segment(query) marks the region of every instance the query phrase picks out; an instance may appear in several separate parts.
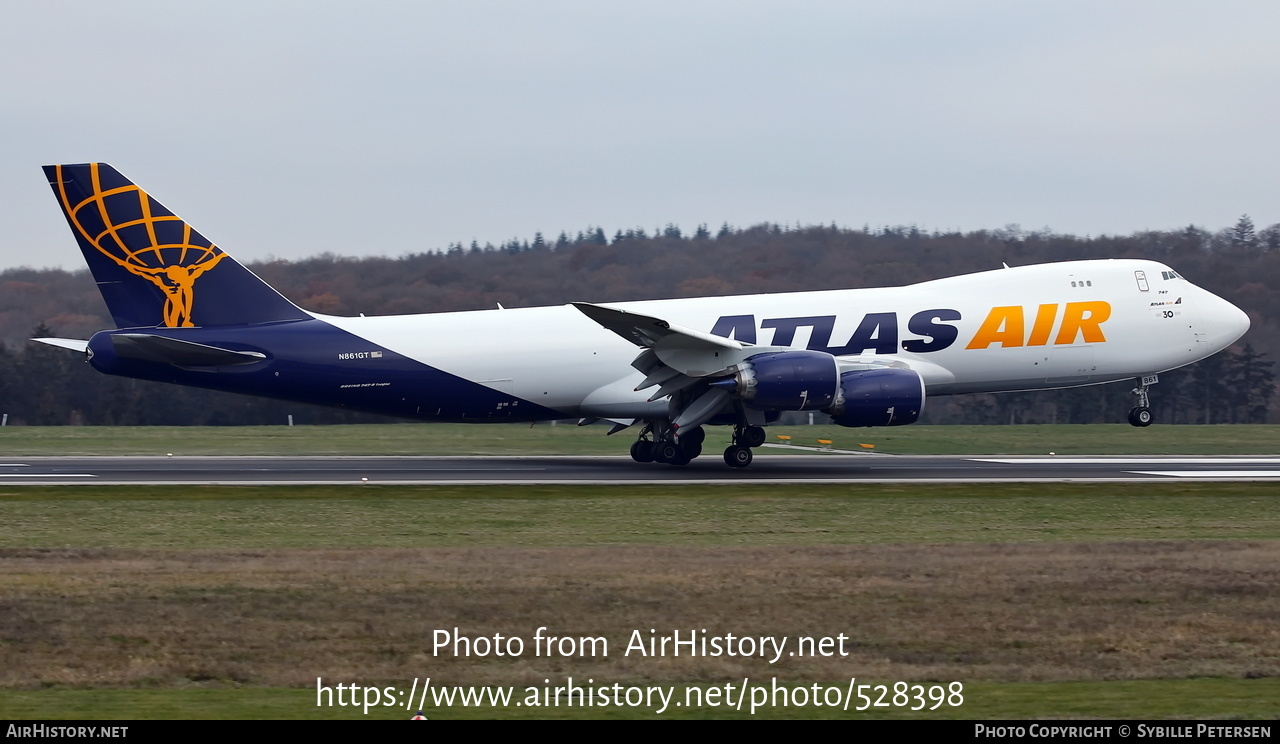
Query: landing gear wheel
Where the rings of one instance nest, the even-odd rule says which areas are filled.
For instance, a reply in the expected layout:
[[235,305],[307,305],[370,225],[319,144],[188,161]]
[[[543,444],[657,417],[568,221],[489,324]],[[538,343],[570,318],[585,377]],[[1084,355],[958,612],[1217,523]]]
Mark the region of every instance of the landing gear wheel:
[[639,463],[650,463],[654,461],[654,447],[652,442],[645,440],[637,440],[631,447],[630,452],[632,459]]
[[699,442],[690,442],[682,439],[678,445],[683,455],[689,460],[695,459],[702,454],[702,444]]
[[660,443],[655,444],[655,460],[662,463],[673,464],[687,464],[688,460],[681,463],[678,461],[685,456],[677,444],[671,441],[665,441]]
[[1151,425],[1153,420],[1153,416],[1149,408],[1140,406],[1130,409],[1128,416],[1128,420],[1130,424],[1136,427],[1145,427]]
[[699,446],[704,442],[706,434],[705,430],[701,426],[688,429],[681,429],[679,436],[680,445],[687,448],[692,447]]
[[766,432],[764,427],[756,426],[748,426],[743,432],[743,439],[742,443],[751,448],[759,447],[766,441]]
[[727,448],[724,452],[724,459],[726,464],[731,467],[738,468],[748,467],[753,459],[753,453],[749,447],[742,445],[734,445]]
[[1131,409],[1128,414],[1128,422],[1135,427],[1145,427],[1151,425],[1153,418],[1149,408],[1149,391],[1150,385],[1158,382],[1158,375],[1152,374],[1138,378],[1138,386],[1130,392],[1137,397],[1137,406]]

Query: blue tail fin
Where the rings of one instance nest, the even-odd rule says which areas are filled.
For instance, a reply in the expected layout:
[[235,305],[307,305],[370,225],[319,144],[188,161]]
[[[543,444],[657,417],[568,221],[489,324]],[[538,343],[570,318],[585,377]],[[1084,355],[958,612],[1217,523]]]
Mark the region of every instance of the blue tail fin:
[[44,166],[44,171],[70,225],[117,327],[121,328],[241,325],[305,319],[309,316],[106,163],[85,164]]

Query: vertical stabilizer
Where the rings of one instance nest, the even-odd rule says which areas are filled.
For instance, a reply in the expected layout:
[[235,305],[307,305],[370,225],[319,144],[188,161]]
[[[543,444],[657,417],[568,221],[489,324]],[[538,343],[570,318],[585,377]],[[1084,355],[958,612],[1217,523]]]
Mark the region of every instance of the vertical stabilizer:
[[311,317],[217,247],[108,164],[45,165],[43,168],[118,328],[224,326],[299,320]]

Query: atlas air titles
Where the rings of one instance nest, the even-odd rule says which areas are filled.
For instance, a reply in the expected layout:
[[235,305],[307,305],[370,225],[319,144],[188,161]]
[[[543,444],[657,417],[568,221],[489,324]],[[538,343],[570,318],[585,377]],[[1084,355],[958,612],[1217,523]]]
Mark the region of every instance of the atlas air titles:
[[[831,345],[837,315],[768,318],[758,321],[754,315],[722,315],[711,330],[712,334],[756,345],[759,331],[769,329],[774,332],[770,342],[775,346],[792,346],[800,329],[809,329],[807,349],[842,356],[858,355],[868,351],[878,355],[897,354],[899,349],[913,353],[932,353],[952,347],[959,338],[960,329],[953,323],[962,319],[961,311],[945,307],[916,312],[906,321],[906,339],[901,338],[898,313],[890,312],[865,314],[848,340],[841,345]],[[1106,342],[1102,326],[1111,317],[1111,304],[1103,300],[1043,304],[1030,308],[1017,305],[993,307],[963,348],[970,349],[1002,348]]]

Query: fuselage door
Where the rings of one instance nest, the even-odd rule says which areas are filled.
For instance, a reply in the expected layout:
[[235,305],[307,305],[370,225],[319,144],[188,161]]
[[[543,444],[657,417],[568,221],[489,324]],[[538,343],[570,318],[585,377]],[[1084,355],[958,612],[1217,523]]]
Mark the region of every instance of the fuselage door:
[[1138,287],[1141,292],[1149,292],[1150,289],[1149,284],[1144,271],[1138,270],[1134,272],[1136,282]]
[[1088,382],[1095,373],[1095,346],[1090,344],[1073,344],[1051,347],[1049,354],[1049,373],[1046,377],[1046,383],[1057,385]]

